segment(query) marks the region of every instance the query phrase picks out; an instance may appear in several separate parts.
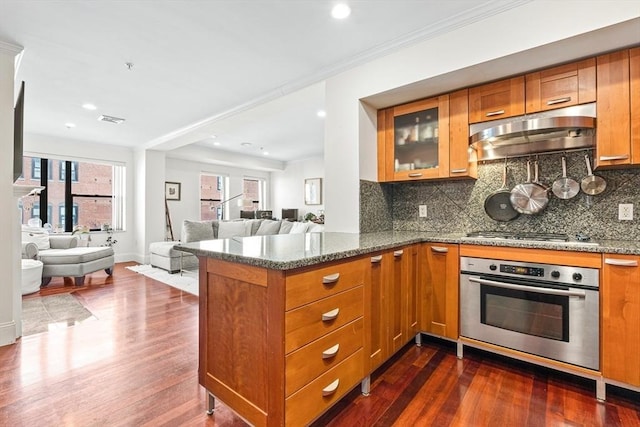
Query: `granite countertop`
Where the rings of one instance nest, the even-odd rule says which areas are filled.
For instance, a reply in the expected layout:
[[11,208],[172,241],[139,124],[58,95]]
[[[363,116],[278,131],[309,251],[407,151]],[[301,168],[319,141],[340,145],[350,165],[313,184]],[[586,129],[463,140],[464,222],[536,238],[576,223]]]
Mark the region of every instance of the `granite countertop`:
[[640,241],[627,241],[605,240],[586,242],[535,242],[518,240],[470,238],[462,234],[443,234],[432,232],[389,232],[371,233],[314,233],[243,237],[211,240],[176,245],[174,248],[202,256],[279,270],[287,270],[379,251],[391,249],[408,244],[426,242],[479,245],[560,250],[586,252],[640,255]]

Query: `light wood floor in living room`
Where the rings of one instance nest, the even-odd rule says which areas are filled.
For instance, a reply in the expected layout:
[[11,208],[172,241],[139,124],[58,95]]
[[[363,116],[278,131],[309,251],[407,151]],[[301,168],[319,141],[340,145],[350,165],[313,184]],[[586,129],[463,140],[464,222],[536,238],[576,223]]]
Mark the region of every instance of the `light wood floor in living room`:
[[[43,294],[72,291],[97,318],[68,328],[24,337],[17,344],[0,348],[0,426],[246,426],[244,422],[218,401],[214,416],[206,416],[206,395],[197,380],[197,297],[125,269],[126,263],[117,265],[112,279],[98,272],[78,290],[60,279],[52,282]],[[595,398],[595,387],[592,382],[500,358],[478,351],[468,351],[463,360],[456,359],[453,345],[428,340],[420,349],[410,344],[373,376],[371,396],[363,397],[355,389],[313,426],[546,426],[640,426],[640,394],[609,387],[607,403],[598,403]]]

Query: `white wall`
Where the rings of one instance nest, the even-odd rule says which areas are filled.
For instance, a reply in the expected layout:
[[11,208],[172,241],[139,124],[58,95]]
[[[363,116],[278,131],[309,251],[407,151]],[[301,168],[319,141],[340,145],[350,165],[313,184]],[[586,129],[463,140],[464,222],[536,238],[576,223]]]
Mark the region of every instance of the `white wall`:
[[[168,201],[169,210],[173,229],[174,239],[179,240],[181,236],[181,228],[183,220],[200,220],[200,175],[203,173],[226,176],[229,178],[228,198],[242,193],[243,178],[260,178],[269,181],[269,172],[223,166],[172,158],[166,158],[166,181],[181,183],[181,201]],[[240,210],[234,200],[227,203],[226,207],[229,211],[229,218],[239,218]],[[271,209],[272,203],[268,187],[265,202],[265,209]]]
[[21,333],[21,290],[20,241],[18,230],[17,209],[17,200],[14,196],[13,181],[13,169],[14,85],[15,57],[22,49],[18,47],[0,42],[0,152],[4,154],[0,156],[0,199],[4,204],[4,208],[0,210],[0,267],[3,276],[0,282],[0,346],[13,343]]
[[[29,156],[102,163],[106,161],[122,164],[126,167],[125,232],[115,232],[114,237],[118,242],[113,248],[116,262],[138,260],[135,244],[136,240],[134,222],[131,212],[135,212],[133,192],[134,184],[134,170],[135,170],[133,153],[131,149],[109,145],[67,140],[55,137],[35,134],[25,134],[24,147],[24,154]],[[92,232],[92,245],[101,245],[106,239],[107,233]]]
[[[323,157],[317,157],[298,161],[287,162],[284,171],[271,172],[271,190],[273,203],[272,206],[274,216],[280,218],[283,208],[298,208],[299,219],[302,219],[307,212],[311,212],[319,216],[319,210],[324,210],[324,188],[325,166]],[[304,205],[304,180],[308,178],[322,178],[322,205]]]
[[[431,93],[414,93],[415,99],[456,89],[471,81],[481,82],[517,72],[518,67],[542,66],[555,55],[567,61],[604,46],[610,46],[615,40],[602,38],[597,40],[593,33],[582,39],[572,37],[590,32],[640,16],[640,9],[637,2],[627,1],[535,1],[409,47],[327,79],[326,90],[325,148],[327,231],[344,231],[357,232],[359,225],[359,179],[376,180],[376,160],[375,121],[361,105],[359,100],[397,88],[442,76],[455,76],[459,78],[442,79],[442,86],[430,86]],[[486,66],[482,69],[486,74],[473,73],[473,66],[485,64],[528,50],[513,63],[506,63],[512,69]],[[548,45],[549,56],[535,54],[531,50]],[[560,48],[552,49],[553,43],[565,39],[570,39]],[[337,211],[343,213],[339,216],[330,214]]]

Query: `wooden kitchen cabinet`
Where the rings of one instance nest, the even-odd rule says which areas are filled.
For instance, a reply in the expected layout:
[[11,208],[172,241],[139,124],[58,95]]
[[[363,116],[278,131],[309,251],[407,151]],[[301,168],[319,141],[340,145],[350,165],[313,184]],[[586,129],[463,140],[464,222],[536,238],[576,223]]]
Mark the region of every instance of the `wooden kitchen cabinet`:
[[518,76],[512,78],[474,87],[469,89],[469,123],[476,123],[522,115],[525,111],[525,80],[524,76]]
[[[602,55],[597,57],[597,120],[595,168],[605,168],[626,167],[632,165],[640,165],[640,137],[637,132],[640,128],[638,115],[640,106],[639,95],[640,76],[638,47],[630,50],[624,50]],[[631,135],[633,125],[635,134]]]
[[640,387],[640,256],[609,254],[603,254],[601,295],[602,311],[602,373],[605,378]]
[[421,261],[421,278],[423,282],[423,290],[421,312],[422,316],[421,331],[453,340],[458,340],[459,328],[459,299],[459,249],[457,244],[422,244],[420,257]]
[[468,151],[468,97],[466,89],[449,95],[444,95],[384,109],[378,111],[378,178],[380,182],[403,181],[460,177],[477,177],[477,165],[470,157]]
[[410,245],[404,247],[375,254],[370,257],[370,266],[365,283],[365,310],[364,314],[366,335],[365,344],[365,353],[368,357],[368,372],[372,372],[415,336],[419,330],[418,316],[419,288],[420,284],[417,278],[418,245]]
[[526,98],[525,110],[526,114],[587,103],[596,101],[596,61],[594,57],[585,60],[530,73],[525,76],[526,90],[525,88]]
[[306,425],[332,405],[361,381],[365,377],[364,284],[369,259],[357,258],[325,263],[293,270],[277,270],[200,257],[199,340],[199,382],[214,396],[222,400],[245,420],[256,426],[295,426]]

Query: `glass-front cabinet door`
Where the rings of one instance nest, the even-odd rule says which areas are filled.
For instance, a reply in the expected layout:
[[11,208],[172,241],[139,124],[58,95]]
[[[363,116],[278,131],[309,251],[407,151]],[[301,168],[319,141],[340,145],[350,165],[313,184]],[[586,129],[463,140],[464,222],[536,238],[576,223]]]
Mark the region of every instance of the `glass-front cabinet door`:
[[449,99],[447,94],[439,97],[422,100],[384,110],[385,117],[378,117],[384,121],[385,176],[387,180],[414,180],[449,177]]

